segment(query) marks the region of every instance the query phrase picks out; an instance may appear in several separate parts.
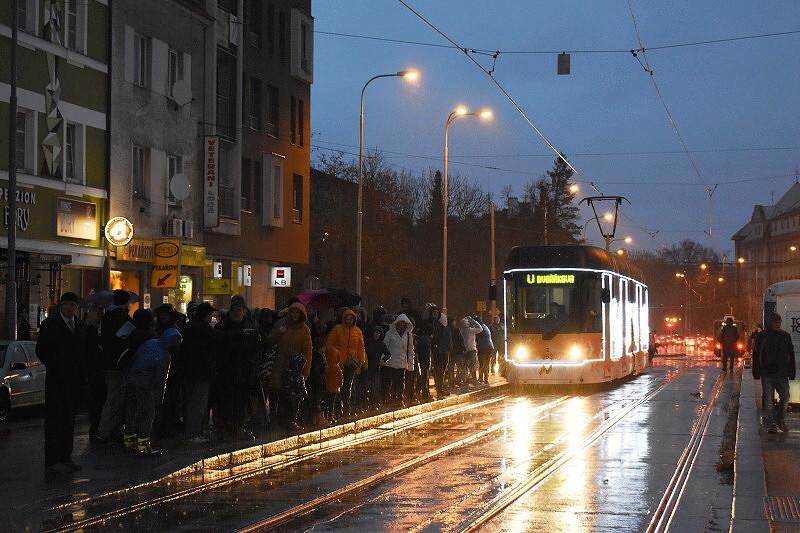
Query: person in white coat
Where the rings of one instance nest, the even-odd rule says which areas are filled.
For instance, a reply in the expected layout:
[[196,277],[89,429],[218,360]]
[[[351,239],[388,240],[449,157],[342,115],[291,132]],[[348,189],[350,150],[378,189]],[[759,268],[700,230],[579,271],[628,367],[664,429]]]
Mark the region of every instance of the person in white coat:
[[387,404],[394,405],[402,401],[406,372],[415,370],[415,355],[412,323],[405,314],[399,314],[386,333],[384,341],[390,356],[382,361],[381,382],[384,393],[384,400]]
[[478,357],[476,335],[482,332],[483,328],[473,317],[467,316],[462,319],[460,325],[460,330],[465,346],[465,360],[467,368],[467,375],[472,378],[473,383],[477,381]]

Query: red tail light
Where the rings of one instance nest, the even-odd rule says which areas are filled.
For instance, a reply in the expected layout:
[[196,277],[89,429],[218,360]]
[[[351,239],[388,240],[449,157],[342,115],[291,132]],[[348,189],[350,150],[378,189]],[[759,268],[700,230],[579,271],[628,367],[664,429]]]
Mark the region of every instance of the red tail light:
[[720,343],[716,343],[715,347],[717,348],[715,349],[721,349],[721,345]]
[[738,343],[737,344],[737,348],[740,350],[744,349],[744,344],[740,342]]

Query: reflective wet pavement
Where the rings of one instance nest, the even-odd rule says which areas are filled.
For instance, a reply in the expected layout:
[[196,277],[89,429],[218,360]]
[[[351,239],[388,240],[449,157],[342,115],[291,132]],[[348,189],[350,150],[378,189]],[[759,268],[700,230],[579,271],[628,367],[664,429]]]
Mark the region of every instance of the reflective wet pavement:
[[[288,510],[359,481],[408,464],[425,453],[437,453],[448,444],[452,448],[428,460],[319,505],[310,512],[271,526],[284,531],[360,530],[365,531],[390,530],[435,531],[463,530],[507,492],[562,457],[567,458],[552,474],[485,524],[486,531],[645,531],[665,491],[720,372],[716,361],[699,358],[662,359],[641,375],[619,384],[580,394],[561,392],[515,394],[499,401],[329,453],[231,485],[110,520],[88,530],[217,531],[235,530]],[[721,483],[715,469],[725,416],[723,412],[734,380],[726,377],[689,478],[674,516],[673,530],[728,530],[730,486]],[[454,444],[472,435],[481,437],[462,446]],[[603,431],[590,445],[585,440],[599,429]]]

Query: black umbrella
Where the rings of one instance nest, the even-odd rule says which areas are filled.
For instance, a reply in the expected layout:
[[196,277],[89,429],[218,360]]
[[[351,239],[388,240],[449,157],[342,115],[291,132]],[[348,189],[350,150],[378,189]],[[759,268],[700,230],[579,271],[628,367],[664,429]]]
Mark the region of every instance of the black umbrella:
[[[93,305],[105,307],[113,305],[113,290],[104,290],[102,291],[96,292],[89,295],[83,300],[83,305]],[[130,296],[130,303],[140,302],[141,300],[139,295],[131,291],[126,291]]]

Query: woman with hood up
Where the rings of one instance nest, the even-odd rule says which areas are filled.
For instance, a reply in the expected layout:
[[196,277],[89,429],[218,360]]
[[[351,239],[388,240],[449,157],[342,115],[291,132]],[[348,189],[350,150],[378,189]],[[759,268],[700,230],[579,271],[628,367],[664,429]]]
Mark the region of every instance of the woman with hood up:
[[402,403],[406,372],[415,371],[415,359],[413,329],[412,323],[405,314],[400,314],[396,318],[387,332],[384,339],[389,355],[388,359],[384,360],[382,364],[381,379],[385,402],[390,405]]
[[[289,307],[285,317],[280,320],[273,328],[269,337],[269,342],[276,345],[276,358],[269,380],[269,400],[271,417],[281,420],[281,414],[289,429],[300,429],[295,421],[288,418],[289,413],[285,412],[289,406],[284,387],[284,375],[294,355],[302,354],[306,360],[302,370],[303,378],[307,380],[311,372],[312,356],[313,347],[310,329],[307,324],[307,314],[305,306],[299,302],[294,302]],[[281,403],[287,404],[281,408]]]
[[337,324],[328,335],[326,345],[334,348],[339,351],[344,360],[343,367],[343,380],[340,391],[344,409],[345,416],[353,414],[352,403],[352,393],[355,376],[367,363],[367,358],[362,330],[357,325],[358,315],[352,309],[347,309],[342,312],[341,323]]

